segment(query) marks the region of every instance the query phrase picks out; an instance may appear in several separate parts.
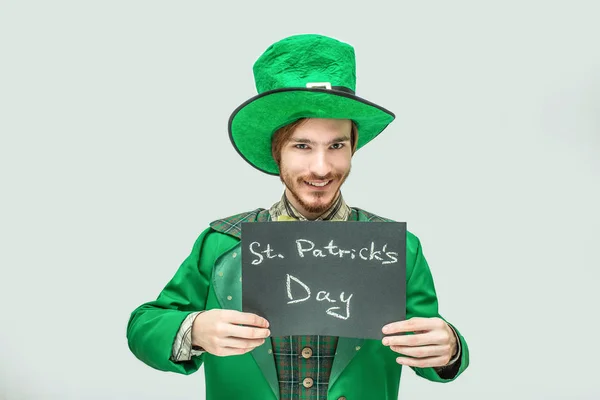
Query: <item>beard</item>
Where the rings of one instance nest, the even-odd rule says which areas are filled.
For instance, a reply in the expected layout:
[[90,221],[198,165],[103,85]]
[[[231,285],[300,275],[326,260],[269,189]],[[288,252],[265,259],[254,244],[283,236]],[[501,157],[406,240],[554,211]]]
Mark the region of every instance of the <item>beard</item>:
[[[313,175],[305,176],[301,176],[294,179],[290,173],[284,168],[280,166],[280,179],[289,191],[296,202],[306,211],[312,214],[321,214],[330,208],[337,199],[342,185],[350,174],[350,169],[345,173],[331,173],[325,176],[319,176]],[[337,182],[338,187],[331,200],[326,203],[319,201],[323,198],[329,195],[329,191],[325,192],[321,191],[317,191],[310,194],[311,198],[318,201],[312,202],[310,202],[307,198],[303,198],[299,189],[304,186],[306,181],[315,181],[317,180],[321,181],[328,180],[333,180]]]

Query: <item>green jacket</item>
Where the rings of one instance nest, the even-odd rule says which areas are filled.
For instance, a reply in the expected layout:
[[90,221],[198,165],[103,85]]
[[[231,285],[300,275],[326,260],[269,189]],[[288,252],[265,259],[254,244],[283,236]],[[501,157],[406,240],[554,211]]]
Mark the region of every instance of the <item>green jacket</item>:
[[[127,329],[128,346],[138,359],[155,369],[191,375],[204,363],[206,394],[206,400],[236,399],[255,400],[279,399],[279,386],[270,339],[249,353],[237,356],[219,357],[206,353],[193,357],[189,362],[177,363],[170,360],[174,339],[181,324],[188,314],[195,311],[219,308],[241,310],[241,222],[270,221],[268,211],[260,209],[212,223],[197,239],[190,254],[155,301],[145,303],[132,312]],[[395,360],[397,355],[379,341],[340,337],[331,372],[328,393],[329,400],[344,397],[349,400],[378,399],[397,399],[402,368]],[[433,279],[417,237],[407,231],[406,253],[406,317],[440,317]],[[433,368],[413,368],[418,375],[435,382],[448,382],[455,379],[468,367],[469,357],[467,343],[453,325],[461,341],[462,351],[459,372],[451,379],[442,379]],[[367,221],[391,221],[354,208],[350,220]]]

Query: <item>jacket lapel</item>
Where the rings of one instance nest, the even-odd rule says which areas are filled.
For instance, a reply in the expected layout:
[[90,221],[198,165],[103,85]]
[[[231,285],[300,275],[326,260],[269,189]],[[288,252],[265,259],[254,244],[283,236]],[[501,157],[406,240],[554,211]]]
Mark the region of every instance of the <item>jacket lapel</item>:
[[358,352],[364,343],[364,339],[351,338],[343,337],[339,337],[338,343],[330,374],[329,387],[332,387],[339,376]]
[[270,386],[276,398],[279,400],[279,386],[276,369],[272,347],[272,340],[265,340],[264,344],[254,349],[251,353],[256,362]]

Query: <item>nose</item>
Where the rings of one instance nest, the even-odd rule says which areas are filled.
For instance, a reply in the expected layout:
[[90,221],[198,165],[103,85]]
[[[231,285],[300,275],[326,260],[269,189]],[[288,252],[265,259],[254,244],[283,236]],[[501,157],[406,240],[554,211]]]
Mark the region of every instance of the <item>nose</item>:
[[324,177],[328,175],[331,171],[331,165],[329,160],[325,151],[315,151],[311,160],[309,167],[310,173],[318,177]]

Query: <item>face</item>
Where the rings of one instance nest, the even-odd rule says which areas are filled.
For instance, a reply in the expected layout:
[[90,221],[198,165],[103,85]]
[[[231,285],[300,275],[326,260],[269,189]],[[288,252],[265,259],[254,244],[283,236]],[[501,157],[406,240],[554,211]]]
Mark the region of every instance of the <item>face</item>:
[[330,207],[337,198],[342,184],[350,173],[352,152],[351,145],[351,134],[352,126],[350,120],[327,119],[307,119],[304,123],[297,127],[281,150],[280,177],[286,187],[286,196],[296,209],[309,219],[318,217]]

